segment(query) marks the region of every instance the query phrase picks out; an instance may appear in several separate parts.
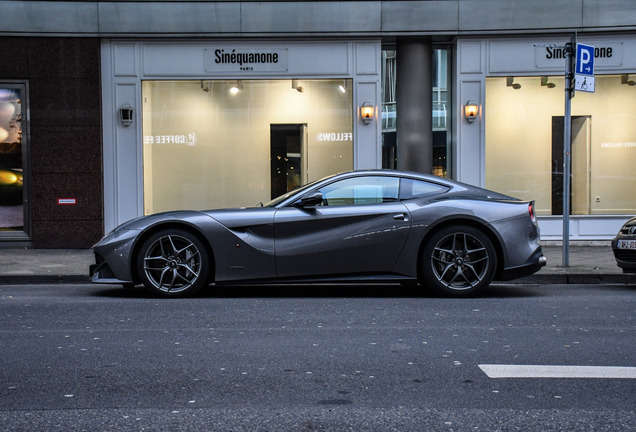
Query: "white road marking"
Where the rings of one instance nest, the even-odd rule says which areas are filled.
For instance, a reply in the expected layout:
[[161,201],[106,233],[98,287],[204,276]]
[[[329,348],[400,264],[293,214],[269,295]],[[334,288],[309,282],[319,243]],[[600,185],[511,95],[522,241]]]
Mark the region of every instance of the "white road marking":
[[616,379],[636,379],[636,367],[606,366],[573,366],[551,365],[510,365],[482,364],[478,367],[490,378],[593,378]]

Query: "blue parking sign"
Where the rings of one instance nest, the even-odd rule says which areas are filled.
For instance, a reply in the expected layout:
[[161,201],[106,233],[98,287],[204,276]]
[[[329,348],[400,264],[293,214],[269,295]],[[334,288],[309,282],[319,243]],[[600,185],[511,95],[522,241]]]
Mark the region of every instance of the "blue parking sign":
[[577,44],[576,53],[576,74],[583,75],[594,76],[594,47],[592,46],[581,44]]

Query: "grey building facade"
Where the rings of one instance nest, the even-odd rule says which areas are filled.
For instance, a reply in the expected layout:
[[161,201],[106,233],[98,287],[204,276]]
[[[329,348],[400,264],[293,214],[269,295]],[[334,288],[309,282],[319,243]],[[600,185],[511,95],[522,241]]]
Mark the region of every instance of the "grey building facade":
[[[0,219],[1,244],[24,244],[36,247],[89,247],[106,231],[130,218],[163,210],[251,205],[326,174],[344,170],[385,167],[430,172],[536,201],[543,238],[559,240],[561,233],[559,174],[564,92],[564,58],[557,48],[573,38],[596,47],[596,92],[577,92],[573,102],[572,238],[597,241],[610,238],[629,215],[636,213],[636,179],[633,169],[636,159],[636,3],[629,0],[563,0],[559,1],[441,0],[436,1],[83,1],[0,1]],[[477,107],[476,117],[466,118],[466,105]]]

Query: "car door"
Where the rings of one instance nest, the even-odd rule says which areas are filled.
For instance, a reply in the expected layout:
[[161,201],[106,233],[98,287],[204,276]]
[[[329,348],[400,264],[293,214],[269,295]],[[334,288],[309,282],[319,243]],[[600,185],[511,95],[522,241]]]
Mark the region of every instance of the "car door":
[[410,216],[406,207],[398,200],[399,178],[390,176],[368,176],[345,178],[307,193],[322,192],[322,204],[302,207],[292,205],[278,210],[275,215],[274,224],[276,267],[278,277],[290,277],[387,273],[391,271],[404,245],[410,229]]

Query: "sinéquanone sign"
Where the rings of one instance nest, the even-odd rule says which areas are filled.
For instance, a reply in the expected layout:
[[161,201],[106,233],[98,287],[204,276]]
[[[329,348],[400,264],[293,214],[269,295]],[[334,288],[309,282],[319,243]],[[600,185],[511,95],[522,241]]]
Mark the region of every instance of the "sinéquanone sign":
[[206,71],[211,72],[286,72],[288,67],[288,52],[287,48],[259,48],[237,47],[225,47],[220,47],[204,49],[204,66]]
[[[623,46],[622,42],[606,42],[593,46],[591,52],[589,52],[589,60],[602,67],[614,67],[622,65],[623,55]],[[565,48],[558,46],[545,46],[535,45],[535,59],[537,67],[552,67],[556,64],[564,64],[565,54]]]

